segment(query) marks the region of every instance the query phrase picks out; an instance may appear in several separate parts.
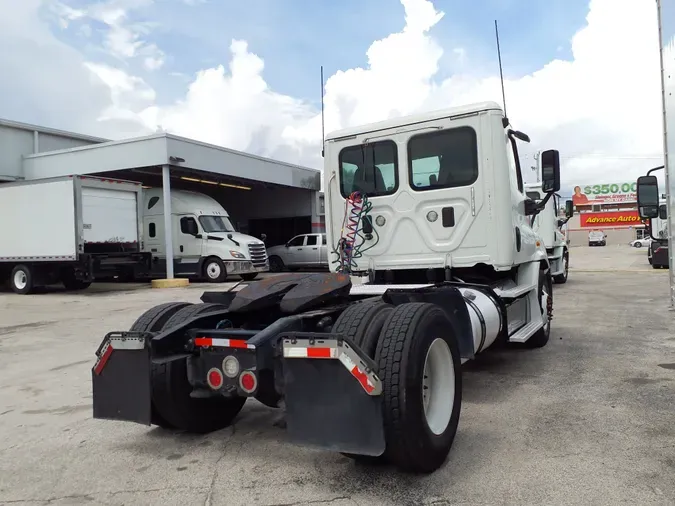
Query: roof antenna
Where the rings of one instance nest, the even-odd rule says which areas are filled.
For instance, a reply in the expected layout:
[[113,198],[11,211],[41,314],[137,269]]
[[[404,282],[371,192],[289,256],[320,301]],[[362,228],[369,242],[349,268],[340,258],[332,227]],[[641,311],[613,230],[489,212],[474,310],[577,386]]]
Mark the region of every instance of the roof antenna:
[[498,26],[497,20],[495,20],[495,31],[498,55],[500,76],[502,95],[504,110],[503,125],[505,129],[509,124],[509,121],[507,116],[504,83],[501,56]]
[[322,148],[321,153],[322,159],[324,156],[325,132],[324,121],[324,82],[323,67],[322,65],[320,70],[321,76],[321,118],[322,140]]

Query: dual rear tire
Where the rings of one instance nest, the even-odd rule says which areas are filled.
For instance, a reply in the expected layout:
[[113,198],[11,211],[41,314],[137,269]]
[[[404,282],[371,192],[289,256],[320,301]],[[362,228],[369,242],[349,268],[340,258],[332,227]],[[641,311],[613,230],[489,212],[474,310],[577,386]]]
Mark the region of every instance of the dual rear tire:
[[383,416],[386,446],[384,455],[377,457],[346,455],[356,460],[367,462],[389,463],[407,471],[429,473],[443,465],[452,446],[458,426],[461,407],[462,381],[459,347],[446,313],[437,305],[426,303],[407,303],[395,307],[379,300],[356,303],[343,312],[333,326],[333,332],[342,334],[349,338],[376,362],[383,385]]
[[[152,424],[168,429],[175,429],[195,433],[206,433],[221,429],[230,425],[243,407],[246,398],[237,397],[233,398],[219,397],[197,398],[191,397],[192,387],[188,381],[187,360],[181,359],[159,364],[153,364],[151,377],[152,387]],[[144,331],[155,332],[168,329],[201,314],[224,308],[221,304],[194,304],[183,302],[175,302],[155,306],[141,315],[131,327],[130,331]]]

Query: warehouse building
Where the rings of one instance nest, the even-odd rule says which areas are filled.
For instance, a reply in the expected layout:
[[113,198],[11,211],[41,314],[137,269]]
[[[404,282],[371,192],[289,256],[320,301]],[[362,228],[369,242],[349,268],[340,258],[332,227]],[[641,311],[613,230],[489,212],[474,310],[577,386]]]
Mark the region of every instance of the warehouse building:
[[232,221],[240,232],[258,237],[265,233],[267,246],[284,243],[297,234],[323,231],[322,205],[323,201],[320,191],[320,171],[253,155],[161,132],[147,136],[117,141],[0,119],[0,183],[80,174],[123,179],[141,182],[146,188],[168,185],[172,188],[200,192],[215,198],[230,214]]

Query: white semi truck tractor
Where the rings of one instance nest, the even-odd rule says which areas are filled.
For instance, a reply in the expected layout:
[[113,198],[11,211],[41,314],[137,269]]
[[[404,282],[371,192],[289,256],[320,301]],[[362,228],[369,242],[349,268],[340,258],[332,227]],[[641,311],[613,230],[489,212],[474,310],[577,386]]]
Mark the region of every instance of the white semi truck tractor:
[[[561,203],[559,195],[555,194],[548,201],[544,209],[533,219],[533,228],[542,239],[546,248],[551,270],[553,281],[560,284],[566,283],[569,269],[569,250],[567,234],[562,231],[562,226],[566,224],[573,213],[573,204],[571,200],[565,202],[565,218],[560,216]],[[540,202],[546,198],[546,194],[543,192],[541,182],[525,184],[527,196],[533,200]]]
[[527,197],[517,147],[530,140],[527,135],[514,129],[497,103],[487,102],[390,120],[334,132],[324,142],[324,172],[328,245],[333,253],[330,273],[284,274],[265,279],[234,292],[204,292],[201,303],[177,302],[162,304],[142,313],[129,330],[108,332],[101,343],[92,369],[94,418],[128,421],[198,433],[214,432],[231,424],[249,397],[284,410],[288,437],[293,443],[338,452],[354,460],[382,461],[411,472],[432,472],[444,464],[456,436],[462,404],[462,364],[498,343],[541,349],[549,341],[553,311],[552,273],[545,244],[530,222],[560,188],[559,152],[553,150],[541,152],[542,201]]

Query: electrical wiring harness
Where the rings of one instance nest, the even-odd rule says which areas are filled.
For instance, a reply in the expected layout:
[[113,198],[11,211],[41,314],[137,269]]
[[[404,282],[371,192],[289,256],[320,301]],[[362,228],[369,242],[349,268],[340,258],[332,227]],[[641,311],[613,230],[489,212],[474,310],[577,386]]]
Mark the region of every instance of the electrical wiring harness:
[[367,196],[359,192],[352,192],[345,201],[345,209],[340,236],[333,250],[333,254],[337,257],[332,263],[338,263],[337,272],[351,274],[358,268],[356,260],[368,250],[374,247],[379,241],[379,236],[374,226],[370,227],[375,237],[373,243],[364,248],[366,241],[372,239],[372,235],[363,233],[363,224],[366,219],[372,226],[372,220],[369,213],[372,208]]

